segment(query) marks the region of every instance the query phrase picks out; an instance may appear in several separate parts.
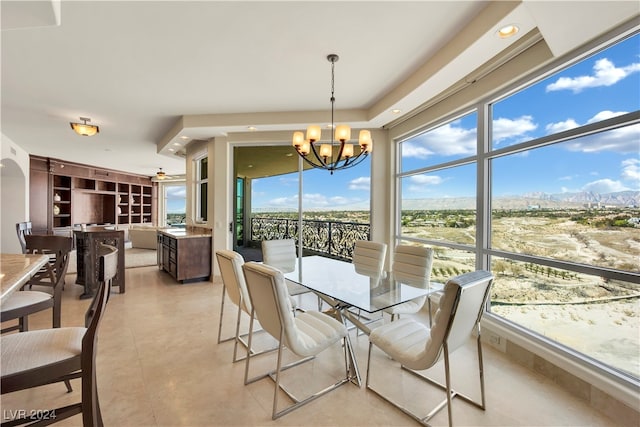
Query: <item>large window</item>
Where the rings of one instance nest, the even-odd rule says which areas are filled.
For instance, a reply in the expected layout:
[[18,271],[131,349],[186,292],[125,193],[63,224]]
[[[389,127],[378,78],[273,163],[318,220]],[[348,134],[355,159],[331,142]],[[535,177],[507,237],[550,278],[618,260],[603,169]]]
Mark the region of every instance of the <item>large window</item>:
[[[488,111],[473,124],[471,114],[430,128],[399,143],[398,203],[401,208],[397,239],[435,246],[434,275],[446,277],[472,267],[489,269],[496,275],[490,302],[490,314],[512,325],[527,328],[533,336],[619,377],[640,377],[640,182],[640,36],[635,35],[589,57],[549,73],[543,79],[514,88],[497,101],[487,99],[477,105],[477,110]],[[488,141],[482,140],[482,134],[490,135]]]
[[164,184],[165,224],[172,227],[184,228],[186,224],[186,184]]
[[428,244],[434,248],[432,280],[445,281],[449,277],[475,269],[475,249],[477,216],[476,207],[476,191],[477,113],[474,111],[434,127],[399,143],[399,161],[402,171],[399,175],[400,222],[399,227],[399,244]]

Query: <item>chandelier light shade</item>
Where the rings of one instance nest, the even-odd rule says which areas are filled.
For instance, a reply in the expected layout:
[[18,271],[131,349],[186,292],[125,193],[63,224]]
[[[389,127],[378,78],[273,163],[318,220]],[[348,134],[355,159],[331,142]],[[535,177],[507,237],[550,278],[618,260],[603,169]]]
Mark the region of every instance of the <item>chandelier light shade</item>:
[[164,180],[166,178],[166,174],[165,173],[162,169],[163,168],[159,168],[159,170],[156,174],[156,179],[160,180]]
[[334,121],[334,109],[335,99],[334,94],[335,70],[335,64],[339,59],[337,54],[329,54],[326,59],[331,63],[331,136],[329,141],[322,141],[322,135],[321,126],[317,125],[308,126],[305,134],[299,130],[293,133],[292,144],[298,153],[311,167],[329,170],[332,175],[335,170],[346,169],[355,166],[364,160],[372,150],[373,141],[369,130],[360,130],[357,143],[351,140],[351,127],[343,124],[335,126]]
[[85,136],[92,136],[99,133],[99,127],[96,125],[88,124],[91,120],[90,118],[80,117],[79,119],[84,123],[69,122],[71,127],[78,135]]

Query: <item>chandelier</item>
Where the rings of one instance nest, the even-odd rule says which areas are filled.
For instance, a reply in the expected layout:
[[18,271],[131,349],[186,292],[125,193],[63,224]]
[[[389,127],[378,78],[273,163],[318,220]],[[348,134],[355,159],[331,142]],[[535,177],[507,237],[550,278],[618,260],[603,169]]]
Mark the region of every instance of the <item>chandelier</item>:
[[78,135],[85,136],[92,136],[99,133],[99,126],[86,123],[92,120],[90,118],[80,117],[80,119],[84,123],[70,122],[71,127]]
[[334,67],[339,58],[337,54],[329,54],[326,59],[331,63],[331,139],[327,142],[321,142],[321,127],[317,125],[312,125],[307,128],[305,137],[304,133],[300,131],[294,132],[292,144],[300,156],[313,167],[328,170],[332,173],[336,170],[346,169],[356,165],[363,161],[372,150],[373,141],[369,130],[360,130],[358,142],[358,152],[356,153],[355,141],[351,143],[351,128],[347,125],[334,126],[334,106],[335,102],[334,91]]

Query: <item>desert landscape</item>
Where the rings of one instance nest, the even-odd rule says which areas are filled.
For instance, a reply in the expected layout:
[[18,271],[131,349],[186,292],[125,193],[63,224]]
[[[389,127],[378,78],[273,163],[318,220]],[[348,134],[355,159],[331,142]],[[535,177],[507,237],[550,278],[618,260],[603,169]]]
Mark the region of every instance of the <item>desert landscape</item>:
[[[496,276],[491,297],[491,311],[496,314],[633,376],[640,377],[640,284],[636,282],[622,282],[566,270],[560,270],[540,265],[493,257],[492,270]],[[545,216],[542,211],[533,213],[524,211],[519,214],[514,212],[492,221],[492,246],[495,249],[638,273],[640,270],[640,227],[597,227],[570,219],[580,217],[575,211]],[[438,249],[431,274],[434,281],[444,281],[447,277],[474,269],[474,255],[465,251]],[[403,233],[422,238],[472,243],[476,225],[461,228],[434,225],[426,226],[424,221],[418,221],[419,225],[404,222]],[[440,218],[438,224],[446,224],[446,218]]]

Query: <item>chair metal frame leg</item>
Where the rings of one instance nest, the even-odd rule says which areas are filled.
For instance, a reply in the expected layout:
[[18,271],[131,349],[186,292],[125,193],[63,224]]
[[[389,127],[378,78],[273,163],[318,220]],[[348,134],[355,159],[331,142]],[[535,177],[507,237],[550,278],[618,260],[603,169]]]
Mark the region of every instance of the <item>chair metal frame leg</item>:
[[[225,288],[223,287],[221,304],[220,309],[220,314],[217,343],[218,344],[234,340],[233,363],[246,359],[244,357],[238,358],[237,353],[238,343],[242,344],[246,349],[250,349],[249,344],[245,339],[250,336],[253,331],[243,334],[239,334],[242,313],[242,309],[238,306],[236,322],[235,335],[227,338],[221,338],[224,304],[225,294],[226,296]],[[277,347],[266,349],[256,353],[252,348],[251,351],[252,355],[256,355],[276,351]]]
[[425,416],[421,417],[381,393],[370,385],[370,376],[371,356],[373,344],[369,343],[366,378],[366,388],[374,393],[421,424],[429,427],[428,421],[446,406],[448,411],[448,422],[450,427],[453,427],[452,412],[452,402],[453,398],[457,397],[483,410],[486,410],[486,405],[482,348],[480,332],[478,329],[477,341],[478,363],[481,397],[481,402],[477,402],[470,397],[458,392],[451,387],[450,368],[448,345],[444,342],[443,351],[445,375],[445,385],[413,370],[401,365],[402,369],[427,382],[445,391],[447,397],[437,405]]
[[235,337],[231,337],[223,339],[221,337],[223,319],[224,309],[224,304],[226,293],[225,287],[223,285],[222,290],[222,292],[220,310],[219,324],[217,342],[219,344],[230,340],[234,338]]
[[[284,337],[284,329],[281,328],[279,339],[277,362],[276,369],[261,375],[249,379],[248,377],[250,360],[252,356],[251,352],[247,351],[245,370],[245,385],[247,385],[267,377],[274,381],[274,397],[272,411],[272,419],[275,420],[329,392],[351,381],[350,372],[347,354],[349,344],[347,335],[343,341],[345,368],[345,377],[323,389],[303,399],[298,398],[283,385],[280,383],[280,374],[284,371],[302,364],[314,359],[316,356],[309,356],[292,362],[283,366],[282,364],[283,354],[285,347],[283,343]],[[278,412],[278,398],[279,390],[285,393],[294,403]],[[249,346],[252,338],[250,334],[249,339]],[[253,325],[253,315],[250,322]]]

